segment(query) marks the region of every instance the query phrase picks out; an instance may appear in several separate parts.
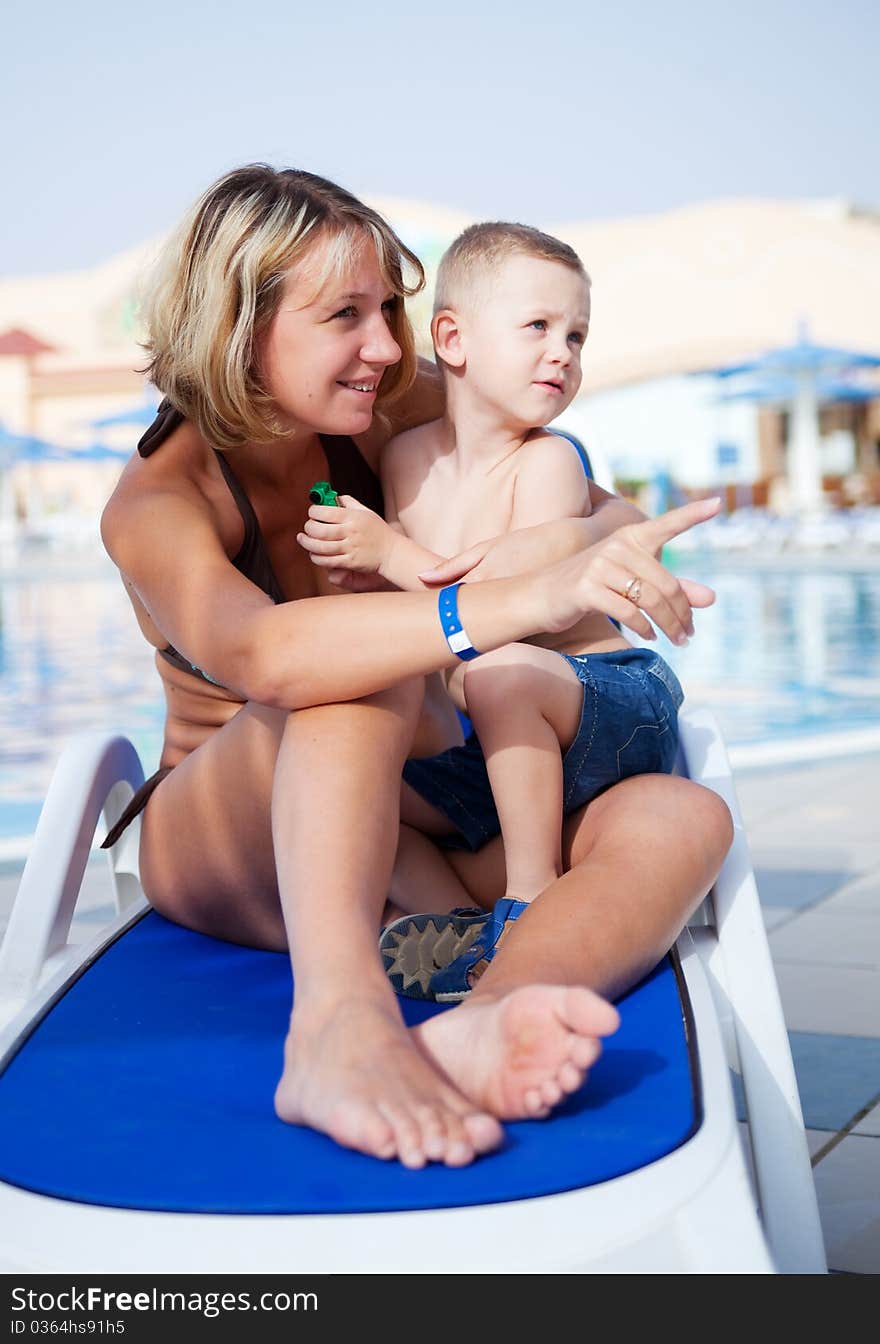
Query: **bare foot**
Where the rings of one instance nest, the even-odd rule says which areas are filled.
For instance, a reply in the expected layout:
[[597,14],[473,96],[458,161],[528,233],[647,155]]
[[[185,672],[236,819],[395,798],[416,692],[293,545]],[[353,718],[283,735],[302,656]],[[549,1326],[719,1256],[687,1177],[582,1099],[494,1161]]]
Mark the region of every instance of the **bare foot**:
[[473,1102],[501,1119],[542,1118],[569,1093],[577,1090],[601,1052],[600,1036],[612,1034],[620,1024],[617,1009],[587,988],[538,985],[519,988],[498,999],[474,996],[412,1030],[425,1054]]
[[430,1160],[461,1167],[499,1145],[504,1134],[498,1120],[461,1094],[421,1053],[395,1010],[359,1000],[334,1005],[332,1012],[313,1014],[295,1009],[284,1051],[284,1070],[275,1095],[275,1111],[286,1123],[306,1125],[329,1135],[339,1144],[384,1159],[398,1158],[406,1167],[420,1168]]

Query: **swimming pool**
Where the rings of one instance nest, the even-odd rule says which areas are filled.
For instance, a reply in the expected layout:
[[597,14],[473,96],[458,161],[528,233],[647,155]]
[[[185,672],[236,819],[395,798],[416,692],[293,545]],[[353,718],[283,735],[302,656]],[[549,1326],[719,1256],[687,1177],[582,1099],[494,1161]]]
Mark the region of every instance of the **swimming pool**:
[[[772,558],[764,568],[753,560],[748,570],[693,551],[670,561],[673,569],[711,584],[719,594],[715,607],[696,614],[697,635],[686,649],[673,648],[661,635],[658,645],[683,682],[689,703],[706,704],[716,715],[735,766],[797,757],[806,742],[815,753],[845,734],[849,742],[880,744],[880,567],[833,569],[820,556],[783,571]],[[106,728],[131,737],[149,774],[159,759],[163,703],[151,653],[141,636],[115,568],[102,556],[82,555],[66,561],[37,550],[0,573],[0,840],[31,835],[60,750],[74,732]]]
[[880,748],[880,564],[840,569],[818,555],[781,567],[775,559],[751,560],[747,569],[732,561],[690,555],[670,567],[713,586],[717,594],[716,605],[695,614],[696,636],[685,650],[667,646],[663,653],[681,678],[689,700],[709,706],[717,718],[735,764],[795,758],[806,739],[814,740],[819,754],[824,739],[847,737]]

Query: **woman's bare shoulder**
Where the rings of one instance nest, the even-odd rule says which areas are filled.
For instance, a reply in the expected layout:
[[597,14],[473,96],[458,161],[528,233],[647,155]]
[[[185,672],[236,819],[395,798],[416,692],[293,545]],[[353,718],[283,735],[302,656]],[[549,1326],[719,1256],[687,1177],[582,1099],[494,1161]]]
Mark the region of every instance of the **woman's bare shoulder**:
[[163,519],[167,517],[169,504],[174,501],[174,511],[190,508],[194,513],[211,514],[209,482],[212,476],[209,449],[193,426],[185,422],[174,431],[158,451],[146,458],[134,454],[124,468],[112,493],[104,507],[101,518],[101,534],[105,547],[112,558],[119,563],[119,553],[127,548],[124,543],[136,533],[161,529]]

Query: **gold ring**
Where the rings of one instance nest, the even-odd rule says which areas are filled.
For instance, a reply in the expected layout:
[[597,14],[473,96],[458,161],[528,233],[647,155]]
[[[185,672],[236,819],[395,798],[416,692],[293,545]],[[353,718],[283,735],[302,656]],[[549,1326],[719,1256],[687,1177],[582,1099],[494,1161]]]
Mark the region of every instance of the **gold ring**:
[[623,594],[624,597],[638,608],[641,592],[641,579],[637,576],[633,576],[626,585]]

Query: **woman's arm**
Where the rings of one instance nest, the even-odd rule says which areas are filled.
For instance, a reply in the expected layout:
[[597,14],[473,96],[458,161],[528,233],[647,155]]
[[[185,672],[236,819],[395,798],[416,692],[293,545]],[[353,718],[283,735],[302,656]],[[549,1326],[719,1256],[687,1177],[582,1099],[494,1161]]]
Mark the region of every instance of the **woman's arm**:
[[568,517],[520,528],[497,537],[488,538],[420,574],[421,581],[432,588],[467,576],[469,582],[524,574],[582,552],[625,526],[646,521],[646,516],[633,505],[597,486],[592,481],[588,484],[593,510],[587,517]]
[[[138,594],[158,629],[189,661],[247,700],[286,709],[357,699],[411,677],[453,666],[459,661],[450,650],[438,621],[436,593],[372,593],[308,598],[276,605],[233,567],[222,546],[209,508],[195,490],[118,491],[102,518],[102,533],[109,553]],[[716,503],[701,502],[619,532],[590,550],[531,575],[463,586],[460,615],[475,647],[483,652],[537,633],[565,630],[589,609],[604,611],[646,638],[654,637],[648,615],[675,642],[691,628],[691,605],[708,606],[715,597],[708,588],[686,596],[681,584],[652,557],[655,547],[717,511]],[[632,575],[642,577],[641,611],[619,595]]]
[[[541,633],[557,633],[569,628],[591,609],[610,616],[645,639],[655,639],[655,625],[674,643],[684,643],[693,632],[692,608],[712,605],[715,593],[704,585],[677,579],[655,559],[655,553],[676,535],[717,514],[720,500],[698,501],[659,517],[623,527],[588,549],[528,575],[463,585],[459,593],[460,618],[474,647],[483,652]],[[299,635],[309,652],[297,684],[300,705],[360,697],[407,677],[455,666],[459,660],[451,653],[440,627],[435,593],[368,593],[358,597],[316,598],[287,605],[298,618]],[[642,580],[638,608],[621,595],[633,577]],[[276,704],[285,693],[283,682]]]
[[[395,482],[408,457],[407,436],[394,436],[381,455],[381,478],[385,503],[385,521],[350,497],[339,497],[344,510],[313,505],[304,531],[296,539],[318,567],[325,568],[334,583],[345,577],[360,577],[359,591],[381,589],[381,582],[366,582],[375,575],[394,588],[415,592],[435,584],[434,573],[442,576],[443,583],[468,573],[471,580],[501,577],[528,572],[584,549],[625,524],[644,520],[642,512],[585,477],[580,462],[560,437],[547,435],[534,440],[520,450],[523,460],[517,474],[511,532],[517,539],[510,545],[499,544],[504,538],[489,538],[450,561],[407,537],[399,520]],[[589,522],[588,528],[567,524]]]

